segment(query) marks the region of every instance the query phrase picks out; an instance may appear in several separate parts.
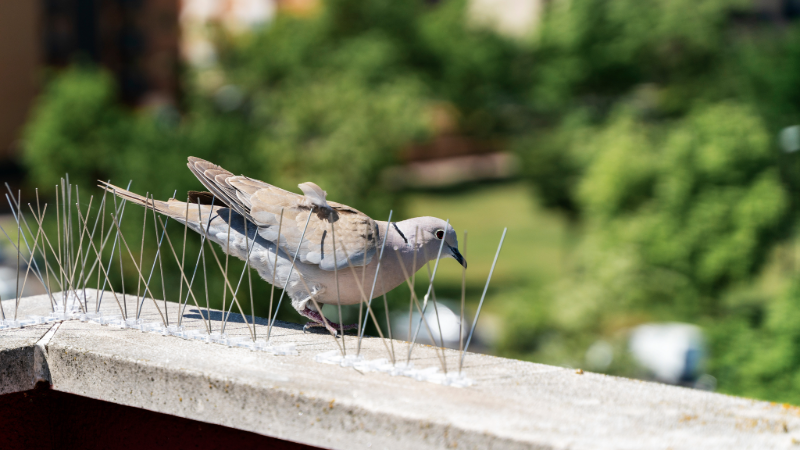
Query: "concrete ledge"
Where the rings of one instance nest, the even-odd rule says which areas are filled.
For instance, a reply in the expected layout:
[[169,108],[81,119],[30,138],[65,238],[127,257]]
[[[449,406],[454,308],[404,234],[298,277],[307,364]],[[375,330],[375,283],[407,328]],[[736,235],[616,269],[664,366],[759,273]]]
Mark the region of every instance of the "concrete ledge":
[[[55,390],[225,426],[320,447],[349,449],[372,448],[403,449],[453,448],[600,449],[792,448],[794,439],[800,440],[800,409],[654,383],[643,382],[482,355],[468,354],[464,370],[476,384],[466,388],[449,387],[381,373],[361,373],[353,369],[314,362],[315,356],[338,348],[329,334],[303,333],[299,326],[281,323],[273,333],[274,343],[293,342],[300,356],[281,356],[126,329],[69,320],[52,329],[50,325],[0,332],[0,360],[3,392],[29,389],[35,371],[33,346],[51,329],[43,359]],[[412,360],[417,368],[439,365],[433,348],[419,345]],[[380,339],[365,337],[362,353],[368,358],[386,358],[386,351]],[[23,298],[27,310],[40,314],[49,312],[49,301],[44,297]],[[188,306],[184,324],[197,330],[203,327],[200,313]],[[233,315],[228,335],[248,335],[240,316]],[[151,301],[146,300],[143,318],[160,321]],[[111,294],[105,294],[103,312],[119,311]],[[258,336],[266,336],[266,320],[257,319]],[[448,367],[456,367],[457,352],[447,351]],[[404,354],[408,343],[393,341],[397,354]],[[344,338],[349,352],[355,348],[355,337]],[[177,305],[170,304],[169,317],[177,318]],[[220,320],[211,320],[216,330]]]

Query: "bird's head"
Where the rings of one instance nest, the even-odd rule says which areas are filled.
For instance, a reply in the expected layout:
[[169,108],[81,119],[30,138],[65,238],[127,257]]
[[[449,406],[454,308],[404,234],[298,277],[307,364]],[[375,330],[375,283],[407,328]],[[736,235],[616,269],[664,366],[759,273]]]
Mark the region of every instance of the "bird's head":
[[402,228],[408,231],[404,235],[410,246],[414,244],[415,240],[414,232],[417,232],[416,238],[417,246],[424,256],[430,259],[435,259],[444,240],[441,257],[449,257],[454,259],[466,269],[468,263],[458,250],[458,242],[456,232],[453,227],[443,220],[433,217],[419,217],[402,222]]

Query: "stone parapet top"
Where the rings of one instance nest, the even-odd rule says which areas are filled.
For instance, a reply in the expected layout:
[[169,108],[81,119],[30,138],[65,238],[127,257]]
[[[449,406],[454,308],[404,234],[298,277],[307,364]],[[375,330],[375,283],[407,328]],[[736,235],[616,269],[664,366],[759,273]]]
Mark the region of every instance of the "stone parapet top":
[[[339,348],[329,333],[304,333],[299,325],[278,322],[271,341],[278,346],[291,344],[297,355],[282,355],[107,325],[72,320],[0,331],[0,394],[30,390],[37,380],[47,380],[55,390],[225,426],[325,448],[349,449],[372,448],[399,449],[457,448],[614,449],[673,449],[792,448],[800,439],[800,409],[736,397],[471,353],[465,359],[464,374],[474,385],[459,387],[318,362],[320,354],[334,355]],[[50,300],[45,296],[23,298],[18,316],[50,314]],[[433,347],[418,345],[411,358],[415,368],[441,367]],[[366,361],[388,357],[381,338],[365,337],[361,352]],[[183,319],[186,330],[205,329],[203,313],[188,305]],[[226,331],[229,337],[250,336],[241,315],[232,314]],[[105,317],[121,313],[113,296],[106,292],[100,309]],[[146,299],[141,317],[145,323],[161,322],[152,300]],[[399,358],[407,354],[408,342],[386,341]],[[457,368],[458,351],[446,350],[447,369]],[[261,342],[266,334],[266,319],[256,318],[256,332]],[[355,354],[356,338],[348,335],[344,341],[349,356]],[[211,311],[212,331],[220,331],[221,313]],[[168,302],[168,316],[174,324],[179,306]],[[135,310],[135,297],[128,295],[124,301],[129,311]],[[96,291],[87,291],[88,304],[95,305]],[[13,310],[13,301],[3,301],[6,314]]]

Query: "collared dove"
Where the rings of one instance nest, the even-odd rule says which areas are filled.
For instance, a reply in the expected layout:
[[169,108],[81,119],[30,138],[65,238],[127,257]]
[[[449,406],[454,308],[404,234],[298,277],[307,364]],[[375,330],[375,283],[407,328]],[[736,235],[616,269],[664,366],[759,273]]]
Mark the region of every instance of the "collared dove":
[[[388,232],[385,245],[388,252],[398,251],[401,258],[385,253],[373,298],[380,296],[404,282],[405,278],[400,258],[408,274],[415,272],[438,255],[442,238],[444,245],[441,256],[454,259],[465,267],[467,263],[460,253],[455,230],[443,220],[432,217],[420,217],[392,223],[374,220],[354,208],[327,200],[327,193],[313,182],[299,184],[303,196],[245,176],[236,176],[217,165],[195,157],[188,157],[188,167],[210,192],[190,192],[188,227],[202,235],[208,229],[208,238],[230,254],[244,260],[248,253],[247,241],[251,246],[249,263],[265,281],[285,288],[292,305],[301,315],[311,320],[308,326],[327,325],[311,300],[312,296],[318,304],[356,305],[364,299],[358,286],[364,270],[368,281],[375,276],[384,235]],[[129,191],[101,181],[101,187],[128,201],[149,207],[181,223],[186,223],[187,203],[172,198],[167,201],[153,201]],[[341,328],[339,324],[328,322],[327,328],[334,333]],[[365,283],[363,295],[369,296],[371,283]],[[283,213],[280,240],[278,234],[281,209]],[[297,258],[292,271],[292,259],[299,247]],[[336,287],[336,273],[339,278],[339,296]],[[336,251],[334,256],[333,233],[336,237]],[[247,222],[247,240],[245,236],[245,218]],[[342,328],[352,328],[357,325],[349,325]],[[277,266],[274,270],[277,253]]]

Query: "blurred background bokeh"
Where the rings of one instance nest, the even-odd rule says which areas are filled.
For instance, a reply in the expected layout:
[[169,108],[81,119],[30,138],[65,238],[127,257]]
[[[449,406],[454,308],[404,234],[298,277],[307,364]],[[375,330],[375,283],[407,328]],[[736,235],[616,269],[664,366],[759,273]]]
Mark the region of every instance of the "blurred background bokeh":
[[[351,205],[378,219],[431,215],[449,219],[459,233],[468,230],[467,312],[474,313],[503,226],[510,229],[478,329],[481,352],[796,404],[800,404],[800,84],[800,0],[3,0],[0,4],[0,178],[22,192],[23,202],[34,201],[37,186],[43,201],[54,201],[54,187],[67,172],[87,200],[99,178],[165,199],[201,187],[184,165],[189,154],[293,191],[299,182],[314,181],[328,191],[330,199]],[[461,272],[457,263],[445,259],[437,276],[437,290],[448,324],[442,331],[447,342],[457,335]],[[401,337],[409,291],[399,288],[389,296],[396,334]],[[3,298],[12,297],[16,255],[5,241]],[[266,316],[267,283],[255,282],[258,314]],[[16,226],[4,198],[0,222],[13,238]],[[124,267],[127,287],[138,282],[131,264]],[[141,221],[141,212],[130,208],[130,224]],[[289,308],[279,317],[300,322]]]

